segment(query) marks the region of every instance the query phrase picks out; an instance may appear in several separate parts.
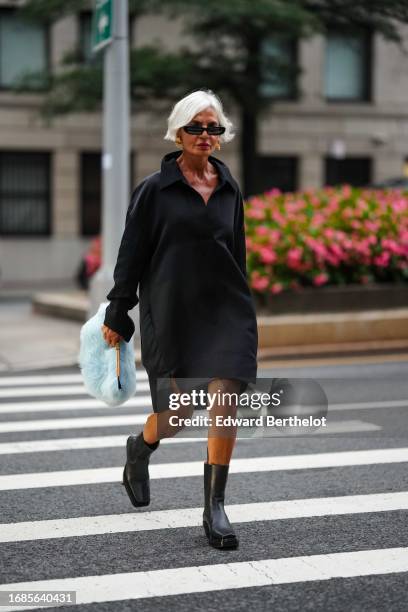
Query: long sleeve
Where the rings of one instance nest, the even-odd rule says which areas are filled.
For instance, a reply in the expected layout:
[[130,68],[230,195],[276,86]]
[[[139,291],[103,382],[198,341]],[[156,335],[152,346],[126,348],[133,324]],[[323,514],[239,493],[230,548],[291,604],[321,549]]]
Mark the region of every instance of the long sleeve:
[[148,215],[148,190],[145,180],[136,187],[132,195],[127,212],[125,226],[119,249],[113,276],[114,280],[114,286],[106,296],[110,303],[106,309],[104,324],[122,336],[126,342],[129,342],[135,330],[134,323],[126,312],[133,308],[139,301],[137,294],[137,288],[145,267],[149,260],[151,251]]
[[244,208],[242,195],[240,191],[238,195],[239,200],[234,223],[234,257],[238,264],[245,278],[247,278],[246,255],[245,229],[244,220]]

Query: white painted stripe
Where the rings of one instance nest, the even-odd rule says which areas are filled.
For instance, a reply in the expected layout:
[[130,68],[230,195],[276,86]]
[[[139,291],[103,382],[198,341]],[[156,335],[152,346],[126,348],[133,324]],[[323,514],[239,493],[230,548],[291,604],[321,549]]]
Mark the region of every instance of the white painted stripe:
[[[20,441],[8,443],[0,443],[0,455],[9,454],[31,453],[57,451],[85,449],[121,447],[126,445],[128,435],[119,435],[115,436],[105,436],[73,438],[63,438],[46,440]],[[196,442],[207,441],[206,437],[200,438],[192,437],[188,438],[178,437],[162,439],[161,444],[195,443]]]
[[330,421],[330,417],[329,415],[326,427],[321,427],[314,432],[317,435],[333,434],[342,433],[348,433],[368,431],[375,431],[382,430],[382,427],[373,423],[365,422],[360,420],[338,421]]
[[[88,397],[80,398],[70,400],[42,400],[0,403],[0,414],[38,412],[48,412],[70,410],[79,410],[106,409],[112,408],[103,402],[94,398],[90,399],[88,394]],[[139,392],[143,392],[142,383],[138,387],[136,395],[128,400],[122,405],[128,407],[143,407],[152,408],[151,393],[138,395]],[[330,419],[330,413],[336,411],[350,410],[359,409],[357,404],[349,405],[352,407],[343,407],[348,405],[337,404],[330,407],[328,414],[328,419]],[[60,392],[49,389],[49,391],[38,395],[53,395],[58,396]],[[377,408],[372,404],[363,405],[363,409],[368,408]],[[69,393],[68,390],[60,395],[75,395],[75,393]],[[9,397],[18,397],[13,392]],[[398,404],[393,407],[402,407],[402,404]],[[27,396],[35,396],[35,394],[28,393]],[[84,389],[80,394],[85,394],[87,393]]]
[[[54,384],[59,384],[82,383],[82,373],[68,373],[66,374],[46,375],[42,374],[38,375],[24,375],[4,376],[0,376],[0,387],[5,386],[41,385]],[[148,380],[147,372],[143,369],[136,368],[137,381]]]
[[[104,436],[73,438],[63,438],[48,440],[18,441],[7,443],[0,443],[0,455],[9,454],[43,452],[82,449],[117,447],[123,446],[126,442],[127,436],[119,435],[115,436]],[[317,430],[316,434],[333,433],[344,433],[370,431],[381,429],[380,427],[374,424],[361,421],[346,421],[342,423],[336,423],[326,431],[322,429]],[[207,441],[207,438],[192,438],[194,437],[182,438],[179,433],[177,437],[163,439],[160,444],[175,443],[192,443],[203,440]],[[244,440],[252,438],[240,438],[240,441]]]
[[[260,560],[174,568],[157,570],[76,577],[6,584],[0,585],[0,589],[16,591],[76,591],[76,604],[83,604],[188,594],[193,593],[296,583],[365,576],[408,572],[408,548],[388,548],[371,550]],[[10,612],[25,609],[37,609],[45,606],[33,605],[6,608]]]
[[[261,472],[311,469],[333,467],[367,465],[408,462],[408,448],[394,448],[388,449],[357,450],[338,452],[245,458],[232,459],[229,470],[229,474],[236,473]],[[0,490],[13,490],[46,487],[52,487],[117,482],[122,480],[123,466],[110,468],[109,467],[36,473],[14,474],[0,476]],[[203,461],[198,461],[186,462],[155,464],[149,466],[150,479],[172,478],[201,476],[203,472]]]
[[[82,395],[89,395],[89,394],[84,385],[70,385],[62,386],[64,385],[56,386],[41,386],[18,388],[14,388],[0,389],[0,398],[18,398],[25,397],[48,396],[52,396],[65,395],[69,396]],[[151,391],[148,382],[138,382],[136,392],[140,392]]]
[[[316,436],[320,437],[326,435],[357,432],[372,431],[378,431],[383,429],[381,426],[371,423],[358,420],[330,421],[330,416],[329,414],[326,426],[322,426],[315,430],[309,432],[304,430],[301,435],[311,437]],[[259,438],[282,437],[282,431],[278,428],[270,427],[266,435],[263,428],[259,427],[252,437],[260,439]]]
[[[44,401],[5,403],[0,405],[0,414],[38,412],[48,412],[70,410],[116,409],[106,404],[100,400],[84,398],[83,399],[65,400],[52,400]],[[137,408],[144,407],[151,408],[152,404],[150,394],[132,397],[120,406]]]
[[115,427],[127,425],[136,425],[145,424],[147,413],[140,415],[110,416],[87,417],[69,418],[42,420],[3,422],[0,423],[0,432],[38,431],[47,430],[76,429],[106,427]]
[[408,399],[403,399],[401,400],[375,401],[363,402],[349,403],[329,404],[329,412],[334,411],[352,410],[373,409],[399,408],[403,407],[408,408]]
[[[202,525],[202,507],[148,512],[89,516],[75,518],[27,522],[7,523],[0,524],[0,543],[73,537],[164,529],[195,527]],[[237,523],[294,519],[298,518],[395,511],[408,509],[408,492],[397,492],[363,495],[298,499],[294,500],[231,505],[225,506],[230,520]]]

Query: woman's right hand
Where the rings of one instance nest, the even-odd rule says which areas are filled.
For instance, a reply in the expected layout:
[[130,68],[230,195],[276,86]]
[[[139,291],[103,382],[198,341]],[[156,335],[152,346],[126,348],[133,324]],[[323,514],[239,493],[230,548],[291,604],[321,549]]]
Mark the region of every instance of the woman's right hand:
[[107,326],[102,324],[101,328],[103,335],[103,336],[105,340],[109,346],[114,347],[121,340],[123,340],[123,337],[121,336],[116,332],[112,330]]

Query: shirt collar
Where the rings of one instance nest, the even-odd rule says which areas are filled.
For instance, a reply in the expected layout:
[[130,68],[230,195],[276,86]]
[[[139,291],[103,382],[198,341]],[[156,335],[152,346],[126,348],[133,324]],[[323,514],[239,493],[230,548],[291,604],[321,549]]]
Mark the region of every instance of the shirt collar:
[[[167,154],[162,158],[160,176],[160,190],[175,182],[180,180],[187,183],[187,182],[176,161],[182,151],[178,150]],[[236,190],[236,186],[235,181],[226,165],[220,160],[210,155],[208,159],[217,168],[221,180],[221,184],[225,183],[229,184],[234,191]]]

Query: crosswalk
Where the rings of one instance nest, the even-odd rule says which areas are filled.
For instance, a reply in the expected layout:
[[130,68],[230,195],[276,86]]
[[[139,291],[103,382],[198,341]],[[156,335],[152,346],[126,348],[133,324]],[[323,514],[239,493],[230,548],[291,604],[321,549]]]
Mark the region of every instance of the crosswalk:
[[[154,599],[156,607],[172,598],[186,608],[189,596],[203,594],[195,602],[194,609],[206,609],[205,595],[226,591],[232,608],[235,596],[256,610],[259,590],[285,584],[286,596],[295,597],[295,584],[319,588],[321,581],[344,580],[364,581],[365,577],[408,577],[408,534],[407,530],[408,486],[405,475],[408,462],[408,443],[402,438],[385,443],[374,436],[382,432],[382,414],[403,415],[408,403],[404,398],[332,404],[329,409],[334,414],[330,432],[345,438],[326,438],[317,432],[313,439],[239,439],[230,466],[225,509],[240,538],[240,548],[226,553],[209,548],[202,526],[202,485],[206,437],[162,439],[159,451],[153,454],[150,467],[152,502],[148,508],[133,509],[121,484],[125,443],[130,432],[140,431],[152,408],[146,372],[138,368],[138,388],[135,397],[116,409],[87,396],[79,372],[51,374],[0,376],[0,540],[0,611],[41,609],[41,603],[7,605],[5,592],[74,591],[76,605],[104,605],[104,609],[125,610],[131,601]],[[367,437],[348,439],[349,432],[361,432]],[[274,600],[278,609],[286,609],[282,601]],[[301,596],[297,609],[303,608]]]

